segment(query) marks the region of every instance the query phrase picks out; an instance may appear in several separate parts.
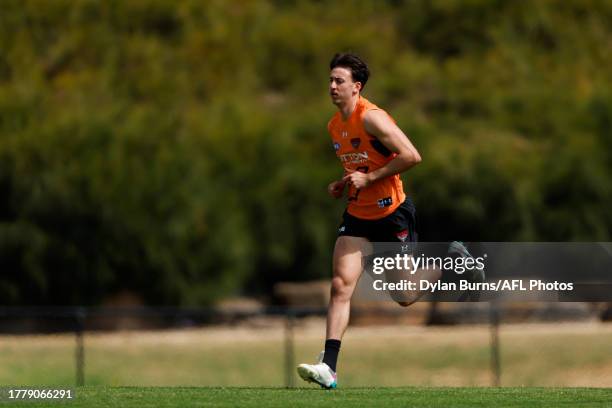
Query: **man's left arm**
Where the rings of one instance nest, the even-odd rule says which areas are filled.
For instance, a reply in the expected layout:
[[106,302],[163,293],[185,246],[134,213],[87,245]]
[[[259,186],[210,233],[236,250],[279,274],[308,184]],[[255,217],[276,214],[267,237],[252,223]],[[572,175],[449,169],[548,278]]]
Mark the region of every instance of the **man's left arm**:
[[342,180],[352,183],[355,188],[364,188],[378,180],[385,178],[392,175],[401,173],[421,162],[421,157],[417,150],[406,135],[402,131],[384,111],[378,110],[370,110],[365,114],[364,121],[364,126],[366,131],[377,138],[387,149],[397,154],[390,162],[380,168],[368,173],[364,173],[356,171],[345,176]]

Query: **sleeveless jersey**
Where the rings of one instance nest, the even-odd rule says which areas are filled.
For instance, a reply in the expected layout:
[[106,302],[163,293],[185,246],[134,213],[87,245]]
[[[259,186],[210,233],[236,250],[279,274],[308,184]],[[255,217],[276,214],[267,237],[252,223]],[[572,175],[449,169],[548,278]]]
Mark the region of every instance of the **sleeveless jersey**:
[[[364,125],[364,116],[368,110],[381,110],[377,106],[360,96],[355,108],[347,120],[343,121],[341,113],[337,112],[328,123],[328,130],[332,138],[333,146],[337,156],[340,160],[346,174],[353,171],[370,172],[382,167],[394,158],[396,154],[389,150],[374,136],[366,132]],[[399,173],[377,181],[362,189],[357,189],[353,186],[349,185],[347,212],[358,218],[370,220],[379,219],[391,214],[406,199]]]

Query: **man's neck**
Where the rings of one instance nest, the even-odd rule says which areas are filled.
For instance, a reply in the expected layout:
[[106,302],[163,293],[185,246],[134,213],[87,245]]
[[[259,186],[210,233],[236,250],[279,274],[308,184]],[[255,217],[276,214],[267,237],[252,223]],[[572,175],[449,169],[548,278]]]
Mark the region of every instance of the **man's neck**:
[[355,109],[360,96],[358,95],[342,106],[338,106],[338,108],[341,114],[343,120],[346,121],[350,116]]

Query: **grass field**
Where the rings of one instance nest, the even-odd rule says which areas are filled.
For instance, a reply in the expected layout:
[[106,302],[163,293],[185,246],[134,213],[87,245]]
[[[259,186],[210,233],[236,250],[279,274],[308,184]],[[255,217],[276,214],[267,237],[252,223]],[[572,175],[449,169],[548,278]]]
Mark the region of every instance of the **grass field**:
[[72,402],[65,404],[56,402],[40,403],[27,402],[17,405],[32,407],[56,407],[60,406],[79,407],[101,406],[108,407],[288,407],[358,407],[365,406],[388,407],[574,407],[612,407],[612,389],[562,388],[388,388],[351,388],[328,391],[312,388],[283,389],[279,388],[149,388],[135,387],[131,388],[85,387],[77,389],[75,398]]
[[[90,386],[175,386],[216,387],[220,386],[277,387],[285,385],[283,325],[260,328],[211,328],[187,330],[85,334],[85,385]],[[412,326],[389,327],[351,327],[344,340],[339,365],[339,383],[341,387],[477,387],[492,385],[490,363],[489,326],[432,327]],[[597,323],[575,324],[531,324],[502,326],[500,331],[502,386],[559,387],[612,387],[612,325]],[[0,384],[39,385],[73,385],[75,381],[75,336],[66,334],[51,336],[0,336]],[[295,363],[312,362],[321,349],[325,322],[313,321],[302,324],[294,331]],[[207,395],[223,391],[202,389],[183,392],[198,392]],[[104,388],[92,388],[84,393],[106,392]],[[304,384],[296,375],[293,382],[299,386]],[[137,391],[111,389],[110,393]],[[392,395],[399,391],[380,391]],[[402,389],[410,394],[415,389]]]

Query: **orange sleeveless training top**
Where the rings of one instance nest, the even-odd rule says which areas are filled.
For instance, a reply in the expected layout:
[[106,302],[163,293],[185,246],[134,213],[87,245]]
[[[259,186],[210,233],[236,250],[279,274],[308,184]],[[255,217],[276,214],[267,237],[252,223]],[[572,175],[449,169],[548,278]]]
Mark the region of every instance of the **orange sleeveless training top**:
[[[360,96],[355,109],[347,120],[343,121],[340,111],[336,113],[328,123],[328,130],[331,136],[335,152],[344,168],[345,174],[353,171],[370,172],[383,166],[394,158],[396,154],[387,149],[376,137],[366,132],[363,122],[367,111],[376,109],[381,110],[377,106]],[[391,214],[405,199],[402,182],[398,174],[379,180],[365,188],[359,190],[349,185],[347,212],[358,218],[370,220],[379,219]]]

